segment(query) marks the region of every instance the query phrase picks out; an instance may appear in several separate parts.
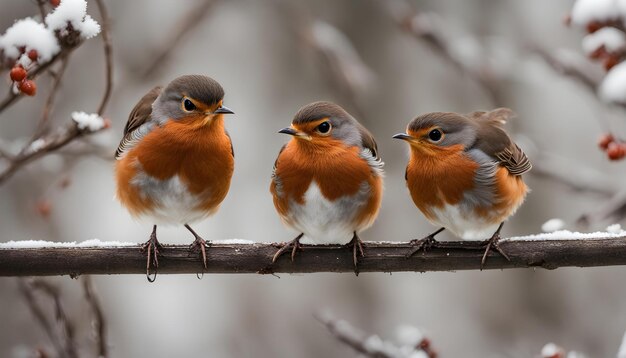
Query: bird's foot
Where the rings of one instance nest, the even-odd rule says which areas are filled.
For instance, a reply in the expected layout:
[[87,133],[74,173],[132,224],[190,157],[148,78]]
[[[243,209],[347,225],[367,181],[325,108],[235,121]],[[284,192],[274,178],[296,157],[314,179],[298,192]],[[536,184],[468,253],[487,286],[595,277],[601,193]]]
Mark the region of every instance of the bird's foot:
[[352,249],[353,256],[354,272],[358,277],[359,272],[358,267],[359,257],[365,257],[364,250],[364,245],[362,241],[359,237],[355,231],[352,240],[345,246]]
[[422,249],[424,254],[430,249],[438,246],[439,242],[434,238],[435,234],[431,234],[421,239],[412,239],[409,243],[412,247],[410,252],[405,255],[406,258],[409,258]]
[[[147,251],[146,274],[147,280],[150,282],[154,282],[156,278],[157,274],[158,264],[158,256],[160,255],[160,251],[163,247],[157,239],[156,230],[156,225],[155,225],[148,241],[144,243],[141,247],[142,253]],[[151,277],[150,267],[154,265],[154,272]]]
[[482,245],[487,245],[485,250],[481,261],[480,270],[482,270],[487,259],[488,255],[492,248],[503,256],[506,260],[510,261],[510,257],[505,253],[499,245],[499,242],[501,238],[498,229],[491,238],[483,242],[482,241]]
[[283,255],[289,248],[291,246],[293,247],[291,253],[291,261],[294,262],[295,257],[297,250],[301,250],[301,246],[300,242],[299,242],[303,235],[302,233],[289,242],[277,244],[278,247],[280,247],[278,251],[274,255],[272,259],[272,265],[277,261],[279,257]]
[[207,267],[207,263],[206,248],[210,247],[210,242],[201,238],[200,236],[196,235],[195,236],[195,241],[190,244],[189,249],[190,252],[198,251],[199,249],[202,258],[204,270],[205,269],[206,271]]
[[203,239],[187,224],[183,225],[192,233],[195,239],[189,247],[189,251],[192,252],[198,250],[200,251],[203,262],[203,266],[206,271],[207,265],[206,248],[210,246],[210,242]]

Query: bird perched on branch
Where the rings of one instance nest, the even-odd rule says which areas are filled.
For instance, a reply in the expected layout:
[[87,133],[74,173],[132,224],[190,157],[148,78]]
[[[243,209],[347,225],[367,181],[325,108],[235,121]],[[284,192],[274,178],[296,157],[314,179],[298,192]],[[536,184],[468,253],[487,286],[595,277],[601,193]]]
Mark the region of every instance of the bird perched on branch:
[[282,147],[274,166],[270,189],[277,212],[285,224],[302,232],[295,239],[281,247],[273,258],[273,263],[292,245],[292,261],[301,244],[352,244],[355,272],[357,268],[358,255],[363,256],[363,248],[358,233],[372,225],[378,214],[382,199],[383,163],[378,155],[376,142],[368,130],[337,104],[326,102],[315,102],[301,108],[296,114],[290,127],[278,131],[293,137],[290,141]]
[[224,90],[218,82],[208,77],[199,75],[187,75],[176,78],[164,88],[156,87],[147,93],[136,105],[131,112],[121,141],[115,154],[116,164],[117,197],[133,216],[147,219],[154,224],[150,238],[142,248],[147,251],[147,273],[149,281],[151,262],[157,269],[159,251],[161,247],[156,234],[157,224],[174,224],[183,225],[191,232],[195,239],[189,249],[200,250],[205,269],[207,267],[206,250],[208,244],[188,225],[216,212],[228,192],[234,168],[234,155],[231,140],[224,126],[224,115],[234,113],[223,104]]
[[492,246],[508,260],[506,253],[501,250],[498,244],[500,231],[505,220],[513,214],[523,202],[528,191],[521,175],[531,170],[531,164],[524,152],[510,139],[503,127],[507,120],[513,116],[513,112],[505,107],[487,112],[476,112],[466,115],[444,112],[437,112],[421,115],[410,122],[405,133],[396,134],[394,138],[405,140],[410,146],[410,157],[405,174],[406,183],[415,204],[432,224],[443,227],[420,240],[411,241],[415,246],[409,256],[421,249],[436,246],[435,235],[446,229],[463,239],[474,240],[492,237],[484,243],[486,247],[481,263],[483,265]]

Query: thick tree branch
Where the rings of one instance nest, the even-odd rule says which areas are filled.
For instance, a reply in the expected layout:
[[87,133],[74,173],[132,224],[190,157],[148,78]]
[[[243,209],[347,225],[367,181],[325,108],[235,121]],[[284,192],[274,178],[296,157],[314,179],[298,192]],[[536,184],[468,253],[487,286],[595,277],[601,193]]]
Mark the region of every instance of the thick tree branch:
[[[99,248],[70,248],[0,249],[0,276],[26,276],[104,274],[145,274],[146,258],[138,246]],[[208,273],[258,273],[263,274],[280,273],[345,272],[353,272],[352,252],[344,247],[332,246],[304,246],[293,264],[287,256],[281,257],[275,265],[271,265],[271,259],[277,249],[275,244],[216,244],[207,249]],[[626,236],[617,238],[601,238],[585,240],[570,240],[520,241],[502,240],[501,246],[512,259],[508,261],[496,253],[491,253],[483,269],[496,269],[534,267],[553,269],[560,267],[580,267],[626,265]],[[418,253],[409,259],[405,257],[412,247],[407,243],[383,243],[371,242],[366,244],[366,256],[360,260],[359,272],[442,271],[479,270],[483,249],[475,242],[444,242],[445,247],[434,248],[424,254]],[[166,245],[159,260],[158,272],[162,274],[199,273],[203,267],[199,254],[190,253],[186,245]]]

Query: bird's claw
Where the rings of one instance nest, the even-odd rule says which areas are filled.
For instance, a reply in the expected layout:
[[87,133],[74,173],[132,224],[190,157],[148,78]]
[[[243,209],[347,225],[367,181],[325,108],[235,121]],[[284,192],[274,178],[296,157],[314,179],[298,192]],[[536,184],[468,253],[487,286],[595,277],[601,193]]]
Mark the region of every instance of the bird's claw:
[[424,254],[430,249],[437,246],[439,241],[435,240],[433,233],[421,239],[414,239],[409,242],[410,245],[414,246],[409,253],[404,256],[409,259],[411,257],[416,253],[422,249]]
[[294,239],[288,242],[284,243],[276,244],[275,246],[280,248],[274,255],[272,259],[272,265],[288,250],[290,246],[293,246],[291,253],[291,261],[294,262],[297,251],[301,250],[301,245],[299,241],[304,234],[300,234]]
[[[162,246],[157,239],[156,233],[154,230],[150,237],[150,239],[141,246],[141,252],[147,252],[146,273],[146,277],[149,282],[154,282],[156,278],[157,274],[158,266],[158,256],[160,255],[160,251],[163,247]],[[151,263],[154,267],[154,272],[151,277],[150,271]]]
[[492,248],[505,258],[507,261],[511,261],[510,258],[499,245],[499,241],[501,238],[497,231],[491,238],[483,242],[486,246],[481,262],[480,268],[481,272],[487,259],[488,255]]

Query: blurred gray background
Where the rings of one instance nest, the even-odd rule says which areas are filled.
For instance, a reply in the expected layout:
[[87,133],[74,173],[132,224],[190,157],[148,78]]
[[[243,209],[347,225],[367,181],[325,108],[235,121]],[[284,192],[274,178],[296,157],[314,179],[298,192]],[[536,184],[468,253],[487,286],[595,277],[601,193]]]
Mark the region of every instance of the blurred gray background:
[[[236,167],[230,192],[217,215],[193,226],[204,238],[217,240],[236,238],[267,242],[287,241],[297,234],[281,226],[268,190],[272,164],[286,138],[275,132],[288,125],[300,106],[316,100],[331,100],[343,105],[373,132],[386,165],[385,194],[380,216],[374,226],[362,235],[363,240],[407,240],[421,237],[434,229],[411,203],[403,176],[408,154],[406,145],[390,138],[418,114],[431,111],[471,112],[495,106],[482,87],[426,45],[403,32],[393,20],[384,1],[217,1],[200,23],[172,49],[172,56],[147,78],[139,77],[197,1],[109,1],[115,69],[114,94],[106,112],[113,128],[86,140],[98,149],[98,155],[79,156],[53,154],[25,168],[0,187],[0,241],[35,239],[56,241],[111,240],[144,242],[152,228],[134,221],[114,198],[113,157],[130,109],[147,90],[183,74],[201,73],[217,79],[226,90],[225,104],[237,113],[226,120],[236,154]],[[356,354],[338,342],[311,315],[323,308],[367,331],[389,338],[398,324],[409,324],[423,328],[443,357],[534,357],[549,340],[594,357],[614,357],[626,326],[626,271],[621,267],[576,269],[374,274],[321,274],[266,276],[250,275],[161,276],[151,285],[143,275],[93,277],[107,318],[112,357],[352,357]],[[469,51],[477,46],[501,80],[499,95],[519,116],[507,126],[534,161],[539,162],[546,153],[562,159],[556,172],[575,178],[590,168],[615,189],[624,189],[625,162],[610,163],[596,145],[596,137],[610,129],[626,135],[623,112],[608,109],[582,87],[555,72],[528,49],[536,45],[551,51],[565,47],[579,53],[582,30],[565,27],[562,20],[573,1],[413,1],[417,8],[437,13],[449,40]],[[538,233],[543,222],[554,217],[563,218],[572,230],[576,218],[604,204],[610,196],[588,191],[575,191],[550,178],[529,175],[527,181],[532,190],[525,204],[504,228],[504,236]],[[314,49],[304,44],[294,28],[299,15],[329,23],[347,35],[372,75],[355,103],[341,90]],[[105,86],[101,38],[87,41],[72,57],[53,118],[63,124],[74,110],[94,111]],[[18,356],[26,349],[50,344],[20,296],[15,278],[0,278],[0,357]],[[31,135],[40,116],[49,81],[42,77],[37,83],[41,94],[21,101],[0,116],[0,137],[5,145],[17,145]],[[89,329],[89,316],[78,282],[64,277],[51,279],[62,286],[69,313],[83,331]],[[0,32],[17,19],[37,13],[34,1],[1,0]],[[165,243],[188,243],[192,238],[183,227],[161,229],[159,239]],[[36,208],[43,202],[51,204],[50,216],[42,216]],[[586,230],[603,230],[610,222],[595,222]],[[79,334],[79,343],[88,347],[88,335]],[[77,142],[65,151],[91,147]],[[68,177],[71,185],[61,190],[58,183]],[[94,3],[87,12],[100,19]]]

